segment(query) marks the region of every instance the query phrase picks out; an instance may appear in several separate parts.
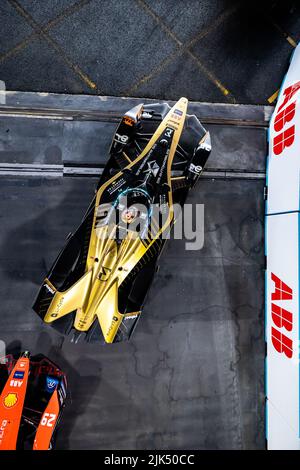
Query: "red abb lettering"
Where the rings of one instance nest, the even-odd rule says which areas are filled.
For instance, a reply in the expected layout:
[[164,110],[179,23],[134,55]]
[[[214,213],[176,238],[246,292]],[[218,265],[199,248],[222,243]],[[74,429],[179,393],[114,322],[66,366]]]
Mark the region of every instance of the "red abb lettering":
[[275,118],[274,125],[274,130],[276,133],[280,132],[280,134],[276,135],[273,140],[273,151],[275,155],[280,155],[286,147],[292,146],[295,138],[295,125],[291,125],[288,129],[283,130],[285,126],[288,122],[292,121],[295,115],[296,105],[296,100],[287,106],[286,105],[300,88],[300,82],[298,82],[293,85],[286,88],[283,93],[284,95],[284,99],[282,103],[279,107]]
[[287,331],[291,331],[292,329],[292,322],[293,318],[292,313],[280,307],[273,303],[271,304],[272,314],[272,318],[275,325],[280,328],[284,327]]
[[284,99],[282,103],[278,109],[278,111],[279,113],[284,106],[289,102],[294,95],[300,88],[300,81],[286,88],[283,93],[284,95]]
[[273,273],[271,273],[271,278],[272,280],[275,284],[275,291],[272,293],[271,298],[273,300],[291,300],[293,295],[293,293],[292,289]]
[[282,353],[284,353],[288,358],[292,358],[293,352],[293,345],[292,340],[276,329],[272,327],[271,333],[272,343],[277,352]]
[[[286,331],[292,331],[293,327],[293,314],[287,310],[279,306],[272,302],[271,305],[271,315],[273,323],[277,328],[272,326],[271,331],[271,339],[274,347],[277,352],[285,354],[287,358],[291,358],[293,354],[293,341],[288,337],[277,329],[285,328]],[[271,278],[275,285],[275,289],[271,296],[271,300],[273,301],[292,300],[293,296],[293,290],[277,276],[273,273],[271,273]]]
[[295,133],[295,127],[293,124],[292,126],[278,135],[274,137],[273,146],[273,150],[275,155],[280,155],[286,147],[288,147],[292,145],[294,141]]
[[277,132],[281,131],[286,123],[292,120],[295,114],[296,104],[296,102],[293,102],[282,111],[277,113],[274,124],[274,128],[276,132]]

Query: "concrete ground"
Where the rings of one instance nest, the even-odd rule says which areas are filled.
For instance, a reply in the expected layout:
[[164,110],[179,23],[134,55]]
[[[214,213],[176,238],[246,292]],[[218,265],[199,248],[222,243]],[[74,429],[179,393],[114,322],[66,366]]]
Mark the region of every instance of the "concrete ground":
[[99,0],[2,0],[0,6],[0,80],[6,81],[7,90],[40,91],[66,93],[145,97],[167,99],[176,99],[180,96],[185,96],[191,100],[210,102],[265,104],[274,101],[291,54],[300,37],[300,8],[298,2],[289,0],[283,2],[273,0],[248,2],[225,0]]

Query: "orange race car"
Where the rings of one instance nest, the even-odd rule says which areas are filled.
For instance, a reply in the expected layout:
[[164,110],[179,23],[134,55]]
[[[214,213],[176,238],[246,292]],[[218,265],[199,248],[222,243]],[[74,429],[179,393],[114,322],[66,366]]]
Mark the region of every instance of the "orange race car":
[[40,355],[30,358],[29,352],[24,352],[17,361],[12,357],[7,356],[4,364],[0,364],[0,450],[24,450],[28,449],[39,450],[48,450],[53,449],[56,431],[65,404],[67,384],[65,375],[57,366],[44,356]]

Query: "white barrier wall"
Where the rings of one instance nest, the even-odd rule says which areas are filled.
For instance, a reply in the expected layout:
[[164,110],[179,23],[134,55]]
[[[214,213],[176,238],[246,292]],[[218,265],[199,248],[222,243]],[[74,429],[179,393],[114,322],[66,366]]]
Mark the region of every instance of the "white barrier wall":
[[269,138],[269,152],[267,172],[267,180],[268,192],[266,204],[266,339],[267,345],[266,368],[266,435],[269,449],[300,449],[299,365],[299,203],[300,143],[300,50],[299,45],[295,50],[289,70],[283,83],[277,104],[270,123]]

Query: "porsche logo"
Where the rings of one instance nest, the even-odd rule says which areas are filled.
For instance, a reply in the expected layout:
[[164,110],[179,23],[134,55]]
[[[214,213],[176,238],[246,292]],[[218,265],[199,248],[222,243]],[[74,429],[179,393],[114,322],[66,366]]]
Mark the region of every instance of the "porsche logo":
[[17,401],[18,401],[18,397],[16,393],[8,393],[4,398],[4,404],[7,408],[11,408],[16,405]]

